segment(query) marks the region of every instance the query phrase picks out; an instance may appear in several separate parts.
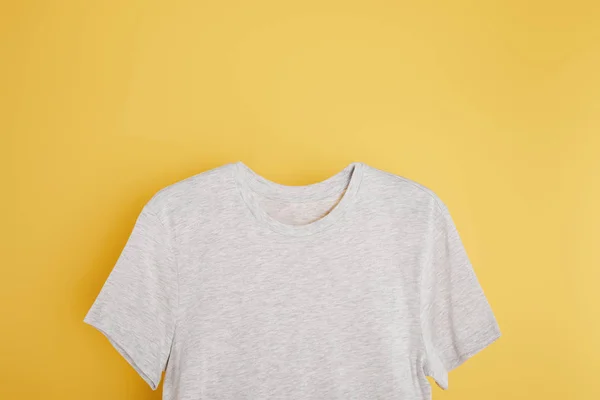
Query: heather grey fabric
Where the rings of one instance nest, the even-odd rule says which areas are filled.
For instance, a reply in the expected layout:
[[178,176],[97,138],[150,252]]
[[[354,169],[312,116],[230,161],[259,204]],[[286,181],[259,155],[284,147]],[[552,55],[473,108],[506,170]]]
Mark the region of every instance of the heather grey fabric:
[[432,376],[441,387],[447,388],[447,373],[500,337],[499,327],[477,279],[446,206],[431,190],[407,179],[355,162],[328,180],[313,185],[297,187],[283,186],[260,177],[240,161],[190,177],[159,191],[145,205],[117,262],[84,321],[100,330],[154,390],[159,383],[162,371],[166,369],[163,398],[169,400],[260,399],[303,400],[430,399],[431,389],[425,375]]

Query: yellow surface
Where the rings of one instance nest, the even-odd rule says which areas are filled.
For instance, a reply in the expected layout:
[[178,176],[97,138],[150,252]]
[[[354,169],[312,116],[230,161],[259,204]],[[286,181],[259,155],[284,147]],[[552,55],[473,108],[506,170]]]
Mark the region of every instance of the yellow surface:
[[490,399],[599,400],[597,377],[600,372],[600,243],[600,4],[596,1],[299,1],[4,1],[0,13],[0,157],[3,176],[0,301],[0,399],[159,399],[107,342],[103,336],[81,322],[122,249],[142,205],[161,187],[238,158],[266,177],[289,185],[321,181],[355,159],[413,179],[433,189],[448,204],[503,332],[502,339],[450,374],[450,391],[434,390],[434,399]]

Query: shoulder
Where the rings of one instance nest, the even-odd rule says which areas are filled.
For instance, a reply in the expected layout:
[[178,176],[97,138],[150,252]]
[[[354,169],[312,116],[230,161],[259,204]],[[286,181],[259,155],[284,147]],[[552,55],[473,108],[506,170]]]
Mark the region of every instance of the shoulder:
[[143,208],[169,219],[177,219],[191,214],[208,215],[206,211],[218,209],[219,205],[224,203],[226,198],[236,189],[233,174],[234,163],[228,163],[197,174],[181,180],[160,189],[154,193]]
[[444,203],[436,193],[432,189],[425,185],[408,178],[370,166],[365,166],[365,173],[362,191],[373,201],[393,209],[411,210],[415,212],[421,212],[426,214],[433,213],[445,212],[446,207]]

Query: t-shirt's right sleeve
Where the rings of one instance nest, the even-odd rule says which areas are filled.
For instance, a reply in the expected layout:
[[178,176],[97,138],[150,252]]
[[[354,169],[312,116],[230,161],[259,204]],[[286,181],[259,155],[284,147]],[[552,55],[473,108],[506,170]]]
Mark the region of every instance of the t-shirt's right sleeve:
[[176,265],[172,252],[169,232],[148,203],[138,217],[126,244],[116,263],[92,306],[83,320],[101,332],[121,355],[126,359],[153,390],[157,388],[166,365],[174,335],[175,325],[175,310],[178,294]]
[[439,201],[431,218],[425,265],[422,270],[421,287],[421,321],[426,357],[425,367],[427,375],[433,377],[440,387],[448,389],[448,372],[457,367],[496,340],[501,334],[492,310],[475,274],[452,219],[445,205]]

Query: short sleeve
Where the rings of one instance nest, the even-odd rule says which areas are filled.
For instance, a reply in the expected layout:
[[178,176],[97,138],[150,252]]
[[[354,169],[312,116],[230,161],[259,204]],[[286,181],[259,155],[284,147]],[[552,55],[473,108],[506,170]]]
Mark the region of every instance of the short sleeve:
[[149,385],[154,391],[158,386],[169,355],[175,328],[175,307],[178,300],[176,266],[172,252],[169,233],[149,203],[142,210],[118,259],[91,308],[85,317],[84,322],[98,329]]
[[421,277],[421,324],[426,356],[424,366],[425,374],[432,377],[441,388],[448,389],[448,372],[455,368],[499,338],[500,330],[490,306],[478,281],[453,221],[445,205],[440,201],[432,214],[425,260]]

